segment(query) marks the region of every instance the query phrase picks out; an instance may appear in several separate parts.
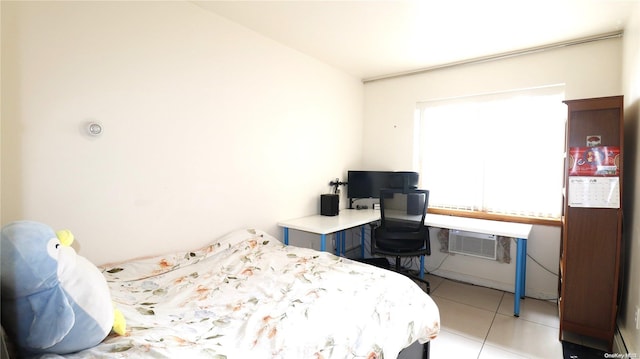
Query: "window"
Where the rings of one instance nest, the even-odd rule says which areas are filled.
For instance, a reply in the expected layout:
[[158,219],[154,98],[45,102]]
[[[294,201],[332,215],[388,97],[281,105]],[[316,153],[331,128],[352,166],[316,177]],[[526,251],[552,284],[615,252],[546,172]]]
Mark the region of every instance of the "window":
[[547,87],[460,98],[426,101],[417,104],[414,161],[421,178],[421,187],[430,190],[430,207],[458,210],[478,211],[493,214],[558,219],[562,212],[562,196],[566,107],[562,102],[564,98],[564,85]]

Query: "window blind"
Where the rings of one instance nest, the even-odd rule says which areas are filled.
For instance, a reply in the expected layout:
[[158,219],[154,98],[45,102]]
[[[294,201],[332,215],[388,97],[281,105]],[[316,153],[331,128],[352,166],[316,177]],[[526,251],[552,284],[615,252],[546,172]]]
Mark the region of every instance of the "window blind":
[[430,189],[430,207],[478,211],[499,214],[557,219],[562,214],[562,197],[566,108],[564,104],[564,85],[549,86],[455,98],[431,100],[418,103],[416,109],[414,163],[420,173],[421,188]]

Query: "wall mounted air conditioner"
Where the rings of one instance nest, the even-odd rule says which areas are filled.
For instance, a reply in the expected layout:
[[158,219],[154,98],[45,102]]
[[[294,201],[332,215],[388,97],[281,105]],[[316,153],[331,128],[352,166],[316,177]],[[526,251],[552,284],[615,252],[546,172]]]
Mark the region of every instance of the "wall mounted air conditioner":
[[495,260],[497,252],[497,238],[495,235],[478,233],[458,230],[449,230],[449,252],[473,256],[482,258]]

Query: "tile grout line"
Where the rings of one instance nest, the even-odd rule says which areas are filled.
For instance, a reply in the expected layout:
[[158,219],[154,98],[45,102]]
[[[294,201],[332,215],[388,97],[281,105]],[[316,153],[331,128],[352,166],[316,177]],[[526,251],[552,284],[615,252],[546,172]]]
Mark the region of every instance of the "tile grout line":
[[491,323],[483,340],[482,345],[478,354],[478,355],[477,359],[479,359],[482,352],[485,346],[488,337],[492,327],[498,314],[499,309],[503,300],[504,300],[505,293],[503,292],[496,308],[494,312],[494,315],[491,321]]

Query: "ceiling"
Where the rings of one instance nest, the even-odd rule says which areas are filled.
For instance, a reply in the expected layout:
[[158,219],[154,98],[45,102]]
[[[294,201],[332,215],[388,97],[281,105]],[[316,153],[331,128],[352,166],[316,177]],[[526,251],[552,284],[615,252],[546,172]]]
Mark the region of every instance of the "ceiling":
[[439,66],[451,63],[528,49],[623,30],[632,9],[639,0],[540,0],[536,1],[524,0],[386,0],[323,1],[313,0],[281,1],[264,0],[260,1],[191,1],[203,8],[244,26],[276,41],[345,71],[363,80]]

